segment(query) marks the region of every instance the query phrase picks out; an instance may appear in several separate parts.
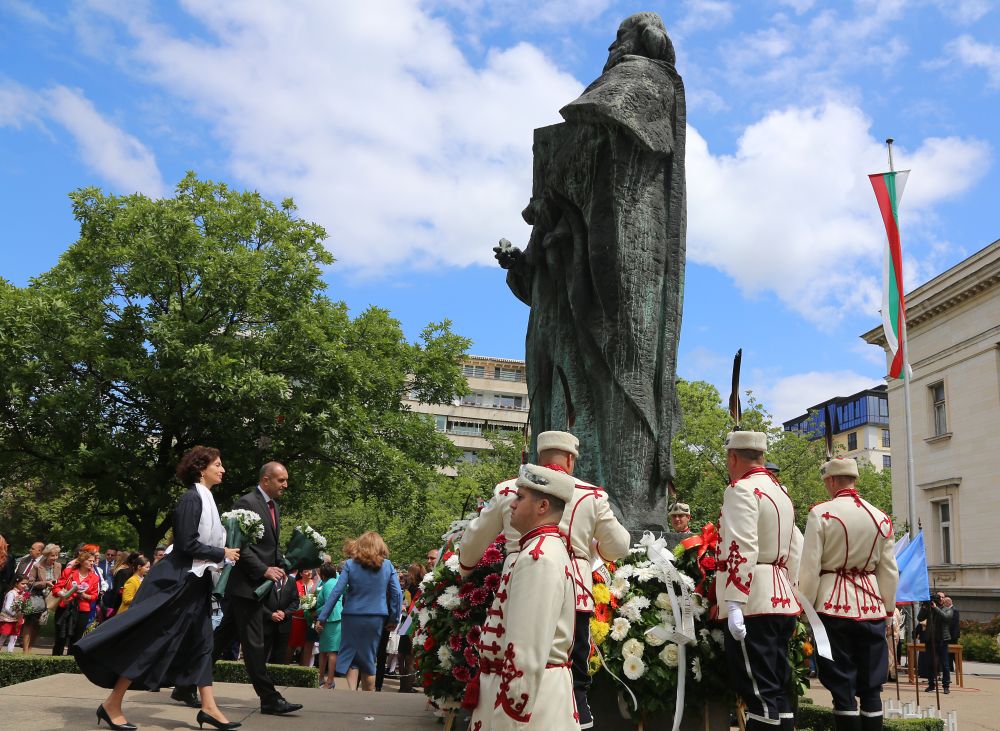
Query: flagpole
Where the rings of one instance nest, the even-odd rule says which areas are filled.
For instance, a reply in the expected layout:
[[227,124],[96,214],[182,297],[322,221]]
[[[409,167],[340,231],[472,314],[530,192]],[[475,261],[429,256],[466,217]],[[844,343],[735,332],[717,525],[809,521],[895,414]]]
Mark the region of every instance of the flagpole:
[[[899,341],[902,352],[902,366],[907,460],[906,458],[909,533],[911,539],[915,538],[917,531],[916,488],[914,471],[911,404],[910,383],[910,367],[908,357],[907,321],[905,303],[905,292],[899,292],[904,305],[900,314],[900,337]],[[888,138],[886,142],[888,151],[889,171],[895,173],[892,152],[893,138]]]

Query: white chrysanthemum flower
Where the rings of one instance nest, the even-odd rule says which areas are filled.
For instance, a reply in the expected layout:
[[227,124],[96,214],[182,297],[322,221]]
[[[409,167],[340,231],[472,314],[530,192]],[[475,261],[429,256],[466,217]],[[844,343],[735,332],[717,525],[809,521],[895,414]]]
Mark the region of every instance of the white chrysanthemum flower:
[[627,579],[616,576],[612,581],[612,583],[609,588],[612,595],[619,599],[623,598],[631,588],[631,586]]
[[644,651],[644,644],[639,640],[634,638],[630,638],[625,641],[622,647],[622,653],[623,657],[627,658],[632,656],[641,657]]
[[637,568],[636,573],[636,578],[641,582],[647,582],[657,578],[661,572],[656,567],[648,566]]
[[683,583],[685,584],[689,591],[693,591],[696,587],[696,583],[693,578],[687,575],[688,574],[680,574]]
[[692,594],[693,605],[692,612],[695,619],[699,619],[704,615],[707,610],[707,608],[703,602],[702,597],[696,594]]
[[634,547],[630,549],[630,554],[643,554],[647,552],[646,548],[642,546],[637,546],[639,547]]
[[710,634],[712,638],[720,647],[724,647],[725,643],[725,637],[723,631],[719,629],[713,629]]
[[669,667],[677,667],[678,663],[678,646],[673,643],[668,643],[660,653],[658,656],[662,662]]
[[445,566],[449,569],[455,572],[459,572],[461,568],[460,560],[457,554],[454,554],[445,561]]
[[707,640],[710,634],[708,629],[704,628],[698,630],[698,634],[703,640]]
[[701,682],[702,678],[702,672],[700,658],[696,657],[692,660],[691,667],[693,676],[696,682]]
[[633,565],[623,565],[617,569],[614,573],[614,578],[620,578],[627,579],[633,576],[635,572]]
[[453,661],[453,656],[450,649],[446,644],[439,647],[437,654],[442,668],[446,670],[451,668]]
[[659,610],[658,615],[659,621],[664,624],[668,625],[672,627],[675,625],[675,619],[672,610]]
[[420,582],[420,586],[424,588],[434,583],[435,579],[433,571],[429,571]]
[[655,604],[657,608],[664,609],[670,609],[672,605],[669,595],[664,592],[660,592],[657,596],[655,600]]
[[647,644],[651,646],[656,647],[663,645],[666,640],[664,635],[668,628],[663,625],[658,625],[655,627],[651,628],[644,633],[644,639]]
[[622,641],[627,635],[631,627],[631,623],[623,617],[616,617],[613,622],[610,634],[611,639],[618,641]]
[[417,619],[419,626],[427,626],[431,618],[431,614],[429,610],[425,608],[423,608],[417,611]]
[[619,607],[619,614],[631,621],[636,622],[641,619],[641,612],[631,601]]
[[639,657],[629,656],[624,659],[623,666],[623,671],[626,677],[632,680],[637,680],[645,673],[646,669],[645,665]]
[[459,588],[454,586],[447,587],[437,599],[436,603],[446,610],[451,610],[459,607],[461,603],[461,599],[459,596]]
[[636,569],[650,567],[652,564],[652,562],[648,560],[644,560],[646,561],[640,561],[635,564]]

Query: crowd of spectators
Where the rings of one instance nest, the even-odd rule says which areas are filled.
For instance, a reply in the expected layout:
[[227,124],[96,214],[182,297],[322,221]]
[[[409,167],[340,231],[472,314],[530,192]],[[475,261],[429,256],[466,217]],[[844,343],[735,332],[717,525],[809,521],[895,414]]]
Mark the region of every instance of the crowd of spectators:
[[[428,551],[426,564],[416,563],[399,570],[388,560],[388,550],[379,534],[371,532],[345,544],[345,560],[336,564],[328,554],[320,568],[290,572],[262,601],[270,663],[292,663],[319,668],[321,687],[334,688],[337,676],[347,676],[350,686],[382,691],[385,676],[399,678],[401,692],[415,692],[412,638],[397,631],[411,611],[425,574],[437,563],[438,549]],[[159,544],[149,559],[141,552],[87,544],[76,546],[68,557],[59,545],[36,541],[24,556],[16,557],[4,537],[0,534],[0,651],[13,652],[18,640],[26,653],[36,646],[40,628],[52,622],[52,655],[65,655],[89,628],[129,609],[147,572],[170,548]],[[217,628],[226,609],[217,600],[213,608],[213,623]],[[342,651],[345,622],[351,636],[344,647],[352,656],[345,664]],[[365,651],[371,631],[378,635],[371,654]],[[239,659],[238,642],[222,657]]]

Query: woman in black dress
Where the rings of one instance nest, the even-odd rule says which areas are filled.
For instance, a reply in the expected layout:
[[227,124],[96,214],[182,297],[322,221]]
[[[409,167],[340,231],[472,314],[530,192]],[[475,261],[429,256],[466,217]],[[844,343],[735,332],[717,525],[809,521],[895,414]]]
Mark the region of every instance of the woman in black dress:
[[126,689],[151,690],[178,685],[198,686],[201,696],[201,708],[196,719],[200,725],[207,723],[219,729],[234,729],[241,724],[229,722],[217,706],[212,691],[212,659],[213,641],[211,613],[212,572],[220,569],[224,560],[236,561],[239,557],[238,549],[225,548],[225,534],[210,489],[220,483],[225,472],[217,449],[197,446],[186,453],[177,468],[177,476],[192,487],[181,497],[173,513],[173,549],[149,571],[128,612],[112,617],[74,646],[73,652],[84,674],[95,684],[113,690],[97,711],[98,725],[102,719],[115,731],[132,731],[137,727],[127,722],[121,708]]

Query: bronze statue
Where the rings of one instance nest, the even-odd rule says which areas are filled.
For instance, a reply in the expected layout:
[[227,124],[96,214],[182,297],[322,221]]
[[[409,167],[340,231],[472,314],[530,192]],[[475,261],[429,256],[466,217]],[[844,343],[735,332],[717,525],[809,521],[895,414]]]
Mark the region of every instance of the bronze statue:
[[680,419],[674,385],[682,303],[686,219],[684,153],[686,119],[683,83],[676,71],[673,46],[657,13],[638,13],[622,22],[602,75],[560,112],[565,122],[535,130],[533,193],[522,215],[533,228],[523,253],[503,239],[495,251],[513,293],[531,307],[526,342],[526,363],[533,434],[552,429],[573,431],[581,441],[577,475],[607,487],[627,526],[632,530],[664,526],[666,487],[672,475],[671,440]]

